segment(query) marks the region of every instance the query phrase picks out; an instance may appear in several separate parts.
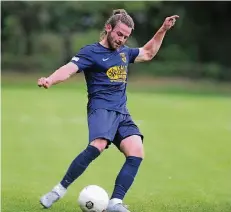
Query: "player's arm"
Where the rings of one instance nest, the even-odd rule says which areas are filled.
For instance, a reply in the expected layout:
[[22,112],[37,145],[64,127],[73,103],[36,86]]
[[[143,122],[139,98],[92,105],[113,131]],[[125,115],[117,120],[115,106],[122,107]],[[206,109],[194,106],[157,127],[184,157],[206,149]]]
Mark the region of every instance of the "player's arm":
[[80,50],[77,55],[72,58],[70,62],[65,65],[61,67],[48,77],[47,78],[43,77],[38,80],[38,86],[46,88],[48,88],[51,86],[59,83],[65,81],[70,78],[73,74],[78,73],[87,69],[91,67],[94,63],[94,61],[91,55],[91,46],[87,46],[89,47],[84,47],[81,49]]
[[51,86],[67,80],[68,79],[74,74],[78,71],[78,66],[75,64],[71,62],[70,62],[65,65],[61,67],[58,69],[48,77],[47,78],[43,77],[38,80],[38,86],[40,87],[49,88]]
[[139,48],[139,53],[134,62],[143,62],[152,60],[159,50],[161,46],[166,33],[172,26],[174,26],[176,19],[180,17],[177,15],[173,15],[175,16],[167,17],[165,20],[163,24],[160,28],[155,34],[152,39],[145,44],[142,48]]

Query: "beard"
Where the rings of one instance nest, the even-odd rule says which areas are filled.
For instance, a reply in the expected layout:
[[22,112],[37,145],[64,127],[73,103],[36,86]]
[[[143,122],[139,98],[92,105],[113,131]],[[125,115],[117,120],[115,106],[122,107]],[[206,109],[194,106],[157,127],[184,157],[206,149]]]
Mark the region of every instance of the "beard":
[[107,40],[109,48],[115,50],[115,48],[116,50],[115,45],[112,44],[114,44],[113,39],[111,35],[111,32],[109,32],[107,38]]
[[123,44],[121,43],[122,44],[117,44],[111,35],[111,32],[109,32],[107,38],[107,42],[110,49],[115,50],[118,48]]

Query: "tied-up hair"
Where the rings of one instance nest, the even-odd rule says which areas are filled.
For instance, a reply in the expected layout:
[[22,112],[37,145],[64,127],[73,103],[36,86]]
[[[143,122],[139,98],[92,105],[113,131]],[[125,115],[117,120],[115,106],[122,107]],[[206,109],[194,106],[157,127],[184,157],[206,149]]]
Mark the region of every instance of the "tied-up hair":
[[[130,15],[123,9],[115,9],[117,10],[113,10],[113,12],[110,18],[106,21],[105,26],[109,24],[112,26],[112,30],[119,22],[124,24],[128,26],[130,29],[131,27],[133,31],[134,29],[134,22]],[[100,35],[100,40],[102,40],[107,33],[105,29],[103,29]]]

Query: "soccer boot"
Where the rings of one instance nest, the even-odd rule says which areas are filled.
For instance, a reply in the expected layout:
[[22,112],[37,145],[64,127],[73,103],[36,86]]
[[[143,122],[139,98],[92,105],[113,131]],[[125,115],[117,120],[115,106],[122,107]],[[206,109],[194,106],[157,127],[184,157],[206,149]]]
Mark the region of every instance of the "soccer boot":
[[65,188],[60,184],[57,185],[52,189],[53,190],[49,192],[40,198],[40,204],[45,208],[50,208],[53,204],[54,203],[64,196],[66,192],[67,189]]
[[125,205],[121,203],[116,203],[118,204],[112,205],[109,204],[107,209],[106,212],[131,212],[127,209],[127,205],[126,207]]

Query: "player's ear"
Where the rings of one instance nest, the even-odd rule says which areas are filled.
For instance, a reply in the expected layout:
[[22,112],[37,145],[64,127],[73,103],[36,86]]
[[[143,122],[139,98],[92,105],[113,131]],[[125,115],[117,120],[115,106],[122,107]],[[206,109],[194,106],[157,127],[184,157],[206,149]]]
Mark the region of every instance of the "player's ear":
[[107,33],[112,31],[112,27],[111,24],[106,24],[105,26],[105,30]]

